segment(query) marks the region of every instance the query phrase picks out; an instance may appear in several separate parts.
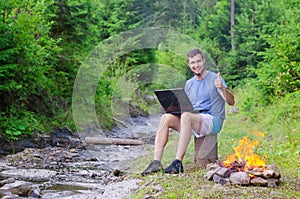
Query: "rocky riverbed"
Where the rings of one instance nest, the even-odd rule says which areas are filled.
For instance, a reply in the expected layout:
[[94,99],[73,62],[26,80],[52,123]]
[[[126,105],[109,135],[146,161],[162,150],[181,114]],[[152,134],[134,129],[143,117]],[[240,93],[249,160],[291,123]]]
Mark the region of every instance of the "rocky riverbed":
[[139,180],[128,178],[126,174],[126,167],[130,167],[129,163],[124,162],[120,164],[125,170],[122,170],[120,167],[114,168],[90,156],[88,152],[82,149],[67,149],[60,147],[49,147],[42,149],[27,148],[23,151],[13,155],[9,155],[0,159],[0,196],[3,198],[25,198],[29,197],[46,198],[121,198],[130,194],[131,190],[137,188]]
[[[138,157],[145,154],[147,148],[149,148],[147,144],[135,146],[125,145],[113,145],[86,147],[85,143],[81,142],[80,136],[78,136],[66,129],[62,129],[54,132],[47,136],[41,136],[35,137],[29,146],[36,146],[34,147],[27,147],[14,154],[2,155],[0,159],[0,198],[47,198],[47,199],[56,198],[119,198],[128,197],[132,191],[138,188],[140,180],[131,178],[129,174],[141,172],[132,170],[132,161]],[[115,135],[119,129],[124,138],[127,134],[127,138],[143,140],[147,143],[152,145],[154,139],[155,121],[147,122],[148,118],[140,118],[142,122],[138,125],[130,124],[127,128],[117,129],[114,130]],[[136,127],[136,132],[131,131],[132,127]]]

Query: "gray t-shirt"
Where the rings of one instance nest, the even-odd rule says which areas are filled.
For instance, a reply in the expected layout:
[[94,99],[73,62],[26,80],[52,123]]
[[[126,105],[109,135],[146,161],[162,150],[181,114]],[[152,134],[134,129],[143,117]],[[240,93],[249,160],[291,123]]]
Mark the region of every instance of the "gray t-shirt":
[[[195,110],[206,110],[206,114],[207,113],[214,116],[218,121],[221,127],[222,127],[225,117],[225,101],[222,97],[220,93],[221,93],[221,90],[215,87],[215,83],[214,82],[217,78],[217,74],[213,72],[209,71],[208,70],[206,75],[203,79],[199,80],[197,80],[194,75],[194,77],[186,81],[185,87],[185,91],[187,94]],[[223,84],[226,89],[227,87],[225,81],[221,78]]]

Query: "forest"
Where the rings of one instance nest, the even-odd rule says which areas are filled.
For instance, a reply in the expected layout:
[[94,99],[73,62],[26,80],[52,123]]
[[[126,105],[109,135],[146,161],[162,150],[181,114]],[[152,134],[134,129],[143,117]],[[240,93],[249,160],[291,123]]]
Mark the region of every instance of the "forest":
[[[53,129],[65,126],[75,130],[72,108],[72,97],[76,76],[88,56],[98,45],[126,31],[154,27],[159,29],[175,31],[193,40],[205,50],[213,62],[213,69],[220,72],[230,88],[234,90],[242,90],[241,110],[255,118],[256,110],[262,110],[278,103],[284,103],[286,107],[276,113],[281,120],[291,119],[299,121],[300,77],[300,0],[213,0],[209,1],[183,0],[79,0],[8,0],[0,2],[0,98],[0,140],[12,141],[31,135],[35,132],[47,133]],[[154,66],[162,64],[180,72],[185,80],[191,76],[187,68],[186,59],[166,50],[154,48],[136,48],[130,52],[120,53],[107,66],[101,77],[97,79],[96,94],[93,99],[87,99],[87,103],[95,107],[100,126],[109,129],[114,126],[113,110],[106,108],[111,106],[120,77],[128,76],[133,83],[145,81],[132,95],[130,101],[143,113],[149,113],[150,102],[141,98],[156,88],[166,88],[176,86],[174,80],[168,81],[169,75],[166,71],[166,67],[159,68]],[[153,80],[154,76],[146,73],[157,73],[160,78]],[[148,68],[133,68],[147,64]],[[144,76],[142,80],[137,77],[137,73]]]
[[[218,156],[221,161],[235,149],[238,141],[247,136],[261,142],[255,150],[269,164],[279,168],[281,176],[275,181],[279,184],[269,187],[255,186],[223,186],[204,179],[205,170],[195,168],[193,142],[191,141],[184,160],[185,173],[177,175],[154,174],[142,178],[140,174],[149,162],[151,153],[135,157],[135,152],[143,153],[143,150],[134,148],[128,153],[129,146],[122,148],[126,153],[124,157],[130,156],[132,165],[127,167],[135,172],[118,170],[119,176],[112,176],[114,180],[139,179],[141,186],[132,192],[130,198],[300,198],[300,192],[300,158],[300,0],[48,0],[0,0],[0,153],[1,173],[3,169],[2,164],[9,161],[9,156],[16,164],[13,174],[25,163],[34,167],[34,160],[44,164],[43,159],[55,164],[60,173],[77,173],[71,165],[64,169],[58,166],[66,159],[72,163],[72,159],[65,158],[54,160],[48,158],[51,154],[64,155],[63,150],[74,157],[80,152],[78,144],[73,148],[48,146],[43,154],[39,154],[28,148],[22,152],[15,151],[16,142],[26,141],[39,136],[50,137],[53,131],[67,128],[74,135],[89,126],[111,133],[117,125],[130,124],[127,118],[150,118],[161,113],[161,108],[153,93],[155,89],[182,87],[185,81],[193,76],[187,65],[186,52],[192,48],[200,48],[204,53],[207,69],[220,73],[235,97],[236,103],[234,107],[226,107],[227,114],[223,129],[218,138]],[[171,134],[161,164],[170,163],[175,155],[177,144],[177,134]],[[83,167],[85,181],[89,181],[95,177],[106,183],[93,167]],[[93,197],[101,196],[104,185],[97,182]],[[3,145],[11,146],[13,154],[3,153]],[[147,144],[141,146],[150,150],[151,137],[147,137]],[[114,153],[111,161],[123,161]],[[117,191],[111,188],[111,192],[125,192],[123,187]],[[75,188],[65,187],[80,193],[75,183]],[[62,181],[69,182],[65,178],[55,174]],[[265,136],[259,138],[251,132]],[[22,159],[13,159],[19,155]]]

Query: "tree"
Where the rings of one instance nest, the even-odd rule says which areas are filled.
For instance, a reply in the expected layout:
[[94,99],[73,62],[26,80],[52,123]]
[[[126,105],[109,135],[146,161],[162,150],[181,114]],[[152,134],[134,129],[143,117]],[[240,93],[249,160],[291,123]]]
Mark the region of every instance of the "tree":
[[268,94],[268,97],[277,96],[283,96],[289,93],[295,92],[300,90],[300,34],[299,36],[300,28],[300,17],[299,5],[294,7],[294,2],[288,2],[286,3],[280,2],[280,8],[285,10],[279,18],[280,23],[269,23],[270,28],[274,30],[271,35],[268,35],[261,33],[261,37],[264,37],[270,46],[266,51],[259,54],[265,59],[259,63],[259,67],[255,70],[258,80],[255,85],[261,89],[263,93]]
[[234,17],[235,1],[233,0],[231,0],[231,4],[230,15],[230,26],[231,32],[230,30],[231,34],[231,48],[233,52],[235,50],[234,37],[234,29],[235,21]]
[[43,112],[44,115],[52,115],[51,101],[54,94],[51,90],[55,90],[54,82],[50,79],[52,74],[52,67],[55,62],[55,55],[60,51],[56,44],[59,42],[49,37],[50,26],[44,17],[46,2],[42,1],[36,2],[25,2],[17,0],[14,0],[1,3],[0,30],[1,34],[0,41],[0,78],[0,95],[3,100],[0,106],[1,116],[0,132],[5,132],[7,137],[12,139],[22,133],[31,133],[36,127],[41,125],[36,119],[34,113],[38,113]]

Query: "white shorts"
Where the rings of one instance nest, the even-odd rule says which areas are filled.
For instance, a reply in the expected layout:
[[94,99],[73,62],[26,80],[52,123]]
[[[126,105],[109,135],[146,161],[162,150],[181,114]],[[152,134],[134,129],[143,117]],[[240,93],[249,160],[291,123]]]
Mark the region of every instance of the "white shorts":
[[198,129],[195,131],[196,130],[192,130],[195,136],[196,137],[198,138],[203,137],[210,134],[216,134],[221,130],[220,125],[217,119],[213,116],[209,114],[201,114],[202,118],[202,124],[200,124]]

